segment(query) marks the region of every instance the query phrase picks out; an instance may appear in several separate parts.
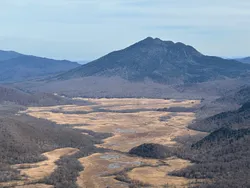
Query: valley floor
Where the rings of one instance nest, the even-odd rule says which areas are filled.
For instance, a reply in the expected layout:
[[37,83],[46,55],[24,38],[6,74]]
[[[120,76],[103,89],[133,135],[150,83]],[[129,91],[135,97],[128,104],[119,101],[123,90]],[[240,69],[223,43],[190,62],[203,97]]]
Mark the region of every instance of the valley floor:
[[[179,187],[187,187],[187,185],[195,181],[195,179],[190,179],[168,175],[170,172],[184,168],[192,164],[188,161],[176,157],[172,157],[164,159],[154,159],[142,158],[128,155],[129,150],[144,143],[153,143],[165,145],[173,148],[181,144],[176,141],[176,138],[184,136],[189,137],[199,134],[205,134],[187,128],[187,125],[191,123],[195,118],[195,112],[173,112],[166,110],[161,110],[171,107],[179,107],[192,108],[199,104],[199,101],[193,100],[182,100],[178,101],[174,100],[152,99],[126,99],[82,99],[89,101],[90,105],[85,106],[67,105],[48,107],[29,107],[26,111],[21,112],[37,118],[43,118],[57,123],[66,125],[90,135],[91,131],[103,133],[112,133],[112,136],[103,140],[104,142],[95,146],[106,149],[105,153],[97,153],[78,159],[84,168],[77,179],[77,184],[81,187],[101,187],[115,187],[128,187],[131,183],[138,186],[161,187],[168,185]],[[67,153],[61,152],[55,154],[51,153],[46,153],[48,160],[36,164],[32,164],[26,169],[20,171],[27,177],[25,181],[39,178],[50,174],[56,168],[55,161],[64,155],[69,155],[77,151],[73,148],[62,148],[61,150]],[[16,169],[22,165],[14,165]]]

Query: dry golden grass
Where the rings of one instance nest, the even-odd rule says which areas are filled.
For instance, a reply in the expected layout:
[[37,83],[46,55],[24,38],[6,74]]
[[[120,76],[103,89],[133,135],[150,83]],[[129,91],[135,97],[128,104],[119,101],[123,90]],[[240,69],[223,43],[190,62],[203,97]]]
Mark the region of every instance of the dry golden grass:
[[[150,109],[163,108],[175,106],[179,106],[183,107],[183,106],[187,107],[191,107],[200,103],[200,101],[198,100],[184,100],[180,101],[172,100],[156,99],[138,98],[114,98],[110,99],[104,98],[99,99],[83,98],[76,98],[74,99],[88,101],[92,103],[95,103],[95,105],[91,105],[93,108],[93,106],[97,107],[101,105],[102,109],[117,110],[139,109]],[[86,107],[82,107],[83,111]],[[81,107],[78,108],[80,111]]]
[[56,110],[67,111],[74,110],[72,111],[77,111],[78,109],[84,111],[91,111],[93,106],[95,105],[88,106],[84,106],[70,105],[57,105],[57,106],[41,107],[29,107],[27,111],[21,111],[24,112],[30,112],[28,111],[35,112],[45,111]]
[[[47,157],[47,160],[41,162],[30,164],[26,164],[27,165],[33,166],[32,168],[22,169],[21,170],[21,174],[27,175],[30,180],[38,180],[48,176],[54,171],[57,166],[56,166],[55,162],[61,158],[63,156],[72,155],[78,151],[78,149],[74,148],[61,148],[48,152],[44,153],[43,155]],[[20,169],[20,165],[15,165],[14,168]],[[20,164],[22,165],[26,165],[24,164]]]
[[[76,106],[72,105],[49,107],[37,107],[29,108],[27,111],[23,112],[35,117],[42,118],[61,124],[69,124],[73,125],[78,124],[85,126],[75,126],[76,129],[86,129],[98,132],[107,132],[115,135],[104,140],[104,143],[96,146],[124,152],[128,151],[134,147],[144,143],[155,143],[173,146],[177,144],[174,140],[177,136],[188,135],[192,136],[198,132],[187,129],[187,125],[194,120],[195,114],[190,112],[182,113],[175,113],[155,111],[140,111],[140,109],[148,109],[146,110],[177,106],[184,107],[192,107],[200,103],[198,101],[192,100],[180,101],[157,99],[83,99],[94,103],[94,105],[82,106]],[[154,165],[160,163],[160,160],[143,159],[135,157],[132,157],[112,152],[104,154],[94,154],[79,160],[85,168],[83,172],[81,172],[77,182],[80,187],[128,187],[128,185],[114,179],[114,176],[103,176],[107,174],[118,172],[128,167],[137,167],[127,174],[131,179],[159,186],[170,183],[178,187],[188,183],[187,179],[179,177],[168,176],[167,173],[190,165],[190,162],[179,159],[168,159],[164,160],[171,166],[151,167],[138,167],[143,163]],[[106,112],[95,112],[96,107],[109,110],[121,110],[138,109],[138,112],[130,113]],[[63,114],[67,111],[75,111],[92,112],[84,114]],[[168,117],[166,121],[161,121],[160,117]],[[52,110],[59,110],[63,113],[53,113]],[[28,171],[35,176],[35,171]],[[101,157],[105,155],[110,157]],[[40,175],[38,171],[37,177]]]
[[[49,111],[44,111],[43,108],[40,112],[36,110],[33,112],[29,109],[28,114],[35,117],[40,118],[44,118],[55,122],[59,124],[82,124],[86,126],[77,126],[73,128],[80,129],[87,129],[98,132],[106,132],[113,133],[114,137],[109,138],[103,141],[105,143],[98,146],[122,151],[128,151],[133,147],[139,145],[143,143],[148,142],[172,145],[177,143],[172,140],[176,137],[183,135],[191,135],[195,134],[195,131],[188,130],[186,127],[194,118],[194,113],[174,113],[174,115],[168,112],[146,111],[142,112],[130,113],[116,113],[96,112],[85,114],[73,114],[53,113]],[[167,122],[158,120],[163,116],[170,116],[170,118]],[[123,143],[127,140],[126,144]]]
[[116,173],[121,171],[129,167],[138,167],[144,164],[156,165],[160,162],[158,160],[150,159],[146,159],[135,157],[131,157],[118,153],[112,152],[108,152],[110,153],[99,154],[101,153],[94,154],[90,156],[79,159],[81,163],[85,168],[85,170],[81,172],[79,178],[78,176],[77,184],[81,187],[87,188],[89,187],[93,188],[106,187],[112,187],[116,188],[124,187],[128,187],[127,183],[120,182],[114,179],[116,177],[114,176],[107,176],[107,175]]
[[112,110],[119,110],[138,109],[151,109],[164,108],[174,106],[180,106],[191,107],[195,105],[195,104],[199,104],[199,101],[197,100],[189,100],[177,101],[173,100],[155,99],[147,99],[143,98],[139,99],[134,98],[112,99],[108,99],[102,98],[104,99],[87,99],[102,106],[102,108]]
[[[167,184],[173,185],[177,187],[184,187],[188,184],[190,180],[185,178],[180,177],[170,176],[167,173],[184,168],[192,164],[189,161],[176,158],[170,158],[163,160],[152,159],[148,159],[136,157],[131,157],[118,153],[112,152],[101,154],[99,153],[86,157],[79,159],[82,165],[85,166],[85,170],[81,172],[77,180],[77,184],[81,187],[86,188],[91,187],[95,188],[104,187],[119,188],[128,187],[128,184],[115,180],[115,176],[111,174],[114,174],[120,172],[126,168],[131,168],[131,167],[135,168],[127,173],[128,177],[133,181],[139,181],[148,184],[152,185],[152,187],[158,187]],[[153,167],[164,163],[168,164],[163,166]],[[145,167],[139,167],[143,165],[149,165]]]
[[[31,163],[25,164],[21,164],[13,165],[12,167],[19,170],[20,172],[25,178],[19,181],[14,181],[0,184],[0,188],[2,186],[8,186],[17,185],[26,187],[27,185],[24,184],[29,184],[33,182],[37,182],[37,181],[49,176],[55,170],[57,166],[55,163],[58,160],[63,156],[72,155],[78,151],[78,149],[72,148],[61,148],[48,152],[44,153],[43,155],[47,157],[47,160],[35,163],[29,164]],[[32,186],[45,186],[44,185],[37,185],[29,185]],[[23,168],[24,166],[28,167],[24,169]]]
[[[171,113],[167,112],[147,111],[143,112],[131,113],[116,113],[96,112],[85,114],[69,114],[46,112],[43,111],[39,112],[29,112],[29,114],[38,118],[44,118],[55,122],[59,124],[82,124],[86,126],[76,126],[73,128],[80,129],[87,129],[98,132],[107,132],[112,133],[116,136],[104,140],[104,144],[98,146],[122,151],[128,151],[133,147],[139,145],[143,143],[148,142],[172,145],[176,144],[173,140],[175,137],[183,135],[192,135],[197,133],[187,129],[186,126],[195,118],[193,113],[175,113],[175,115],[171,115]],[[171,118],[166,122],[158,120],[163,116],[171,116]],[[125,146],[124,141],[128,141]]]
[[101,147],[127,152],[132,148],[141,144],[146,143],[156,143],[166,145],[173,145],[177,143],[172,140],[178,136],[185,135],[191,135],[195,134],[195,131],[188,130],[185,126],[189,123],[194,119],[194,115],[192,113],[180,114],[180,113],[176,116],[179,118],[173,117],[167,122],[163,122],[159,120],[160,117],[170,115],[166,112],[141,112],[139,113],[135,113],[135,117],[126,117],[126,114],[117,120],[121,122],[116,122],[113,118],[111,123],[105,126],[106,122],[104,123],[105,129],[99,121],[96,125],[87,126],[87,130],[89,128],[92,130],[103,132],[107,131],[112,133],[116,136],[104,140],[104,144],[98,145]]
[[178,187],[186,187],[190,180],[185,178],[180,177],[170,176],[167,174],[175,170],[179,170],[186,167],[192,165],[189,161],[176,158],[171,158],[166,160],[169,166],[153,167],[142,167],[136,168],[129,172],[128,174],[129,178],[142,182],[153,185],[158,186],[166,185],[167,184]]

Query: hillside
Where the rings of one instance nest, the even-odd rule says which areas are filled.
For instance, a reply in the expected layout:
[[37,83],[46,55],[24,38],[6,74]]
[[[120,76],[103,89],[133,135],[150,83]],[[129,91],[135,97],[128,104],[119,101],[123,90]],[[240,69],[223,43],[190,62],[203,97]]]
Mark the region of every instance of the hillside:
[[203,188],[219,188],[224,187],[233,188],[250,187],[250,159],[250,131],[249,127],[250,107],[250,103],[246,103],[237,110],[233,111],[220,113],[200,121],[193,125],[189,126],[189,128],[210,132],[207,136],[198,141],[195,141],[192,145],[188,145],[181,149],[177,155],[179,155],[184,158],[189,159],[195,163],[195,164],[179,171],[172,172],[171,174],[188,178],[208,179],[208,181],[196,187]]
[[0,50],[0,61],[3,61],[15,58],[22,56],[24,56],[22,54],[12,51],[6,51]]
[[220,128],[225,127],[243,128],[245,127],[249,128],[250,118],[250,102],[247,102],[240,108],[238,110],[225,112],[220,113],[210,117],[206,118],[202,120],[198,120],[198,121],[191,125],[189,125],[189,129],[190,128],[201,131],[210,132],[214,131]]
[[[82,134],[81,131],[77,131],[71,128],[67,128],[45,120],[34,118],[24,115],[16,116],[9,114],[7,115],[0,115],[0,183],[15,180],[21,180],[28,184],[33,182],[35,185],[37,180],[31,180],[24,176],[20,171],[23,169],[35,168],[35,173],[40,173],[44,171],[44,173],[49,175],[46,179],[38,178],[40,183],[41,182],[52,185],[56,187],[76,187],[75,182],[79,171],[83,170],[83,166],[78,162],[78,158],[86,156],[98,151],[101,152],[102,150],[95,147],[94,145],[100,143],[102,138],[108,137],[101,134],[91,136]],[[59,148],[63,149],[72,148],[79,152],[72,156],[65,156],[57,160],[56,163],[59,167],[50,175],[46,167],[50,165],[45,162],[45,165],[36,170],[37,166],[26,164],[17,169],[10,166],[13,164],[34,163],[41,161],[48,160],[47,156],[41,155],[45,152],[52,151]],[[9,187],[14,183],[10,183]],[[55,158],[57,156],[51,156]]]
[[80,65],[77,63],[64,60],[55,60],[51,59],[25,55],[19,55],[18,53],[14,52],[7,52],[1,51],[0,56],[0,82],[18,82],[26,80],[39,78],[55,74],[58,74],[65,71],[78,67]]
[[[47,106],[65,104],[87,104],[87,102],[68,99],[68,98],[46,93],[30,93],[16,89],[4,86],[0,86],[0,187],[4,186],[1,183],[14,180],[21,180],[28,184],[30,180],[23,176],[21,170],[22,169],[37,168],[33,164],[24,164],[24,167],[13,168],[12,164],[32,163],[47,160],[47,155],[44,156],[44,152],[51,151],[53,154],[53,150],[58,149],[67,150],[67,148],[72,148],[79,152],[72,156],[64,156],[57,161],[58,169],[45,179],[39,178],[39,181],[58,187],[74,187],[77,176],[79,171],[84,169],[77,159],[100,150],[93,145],[100,143],[102,140],[110,135],[106,134],[92,132],[91,136],[82,134],[82,131],[77,131],[71,128],[56,124],[46,120],[34,118],[30,116],[22,114],[18,114],[18,111],[25,110],[27,106]],[[48,168],[41,167],[46,175]],[[41,170],[37,169],[36,173],[40,174]],[[61,177],[64,177],[62,182]]]
[[209,182],[200,185],[199,188],[218,188],[225,187],[229,188],[234,187],[232,188],[250,187],[250,166],[249,168],[250,160],[250,146],[250,129],[245,129],[235,130],[227,128],[222,128],[212,133],[200,141],[193,145],[192,149],[188,149],[184,155],[184,158],[188,158],[197,163],[194,165],[176,172],[172,172],[171,174],[184,177],[191,178],[196,178],[201,179],[208,178]]
[[159,144],[150,143],[146,143],[139,146],[132,148],[129,152],[129,154],[146,158],[163,159],[167,157],[170,157],[172,153],[171,152],[167,147]]
[[203,148],[211,148],[216,147],[219,145],[226,145],[230,144],[230,142],[236,141],[242,138],[247,135],[250,135],[250,129],[237,129],[235,130],[227,127],[223,127],[217,130],[216,130],[201,140],[196,143],[192,145],[192,148],[198,149]]
[[97,141],[89,136],[85,136],[78,132],[68,128],[64,128],[54,124],[48,121],[38,119],[27,116],[0,116],[0,138],[1,142],[0,147],[0,156],[1,162],[9,164],[28,163],[41,160],[42,159],[40,155],[43,152],[52,150],[56,148],[67,147],[74,147],[78,148],[85,147],[87,153],[88,151],[88,146],[94,150],[93,144]]
[[59,96],[56,96],[52,94],[48,93],[29,93],[16,89],[10,87],[2,86],[0,84],[0,104],[8,104],[9,106],[13,105],[30,106],[34,106],[32,105],[39,106],[47,106],[63,104],[69,104],[72,102],[71,99],[63,98]]
[[244,57],[246,58],[236,59],[236,60],[240,62],[250,64],[250,57]]
[[220,97],[220,98],[216,100],[216,102],[223,103],[234,103],[242,105],[243,104],[249,101],[250,101],[250,86],[242,86],[241,88],[231,91],[233,92],[225,93],[223,97]]
[[149,79],[159,83],[170,84],[193,83],[197,83],[226,78],[235,78],[244,73],[250,70],[250,65],[240,63],[234,60],[228,60],[217,57],[203,55],[191,46],[189,46],[179,42],[175,43],[171,41],[163,41],[157,38],[155,39],[149,37],[122,50],[116,51],[113,52],[87,64],[60,75],[57,78],[62,80],[83,77],[95,76],[110,77],[118,76],[126,80],[133,81],[142,81]]

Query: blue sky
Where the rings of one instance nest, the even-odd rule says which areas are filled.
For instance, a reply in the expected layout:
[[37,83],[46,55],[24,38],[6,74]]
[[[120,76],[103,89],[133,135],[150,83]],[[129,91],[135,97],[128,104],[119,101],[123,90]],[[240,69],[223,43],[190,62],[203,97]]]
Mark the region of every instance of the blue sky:
[[250,56],[250,0],[0,0],[0,21],[1,25],[0,36],[0,49],[13,50],[28,54],[43,56],[59,59],[82,60],[92,60],[112,51],[124,48],[131,44],[149,36],[156,37],[166,40],[180,41],[193,46],[204,54],[222,56]]

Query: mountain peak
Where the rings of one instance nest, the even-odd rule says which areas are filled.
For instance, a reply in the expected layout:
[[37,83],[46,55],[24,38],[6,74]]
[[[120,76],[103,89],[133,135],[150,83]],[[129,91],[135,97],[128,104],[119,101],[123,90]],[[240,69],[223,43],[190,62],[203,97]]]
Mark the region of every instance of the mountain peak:
[[81,77],[95,76],[112,77],[117,76],[130,81],[144,81],[145,79],[149,79],[159,83],[172,84],[190,83],[203,82],[219,78],[237,76],[250,69],[250,65],[241,64],[234,61],[224,60],[220,58],[205,56],[199,52],[193,47],[180,42],[164,41],[158,38],[148,37],[124,49],[112,52],[96,60],[59,76],[56,78],[65,79]]
[[172,55],[174,54],[178,56],[185,56],[190,58],[195,56],[198,57],[202,56],[202,54],[193,47],[180,42],[167,41],[162,40],[158,38],[157,38],[148,37],[126,48],[128,50],[140,50],[145,52],[154,53],[156,56],[158,52],[159,53],[172,53]]
[[165,42],[159,38],[148,37],[143,40],[141,41],[145,41],[158,42]]
[[137,47],[139,46],[149,48],[147,47],[151,47],[150,46],[154,48],[157,47],[167,48],[172,49],[174,48],[176,50],[183,50],[191,52],[195,55],[199,56],[202,54],[199,52],[193,47],[189,45],[187,45],[181,42],[174,42],[170,40],[166,41],[159,39],[161,38],[156,38],[148,37],[138,42],[133,45],[132,46],[132,47],[136,46]]
[[159,38],[148,37],[136,43],[137,44],[146,44],[151,45],[149,44],[153,45],[152,44],[158,45],[165,44],[172,45],[175,43],[172,41],[164,41]]

